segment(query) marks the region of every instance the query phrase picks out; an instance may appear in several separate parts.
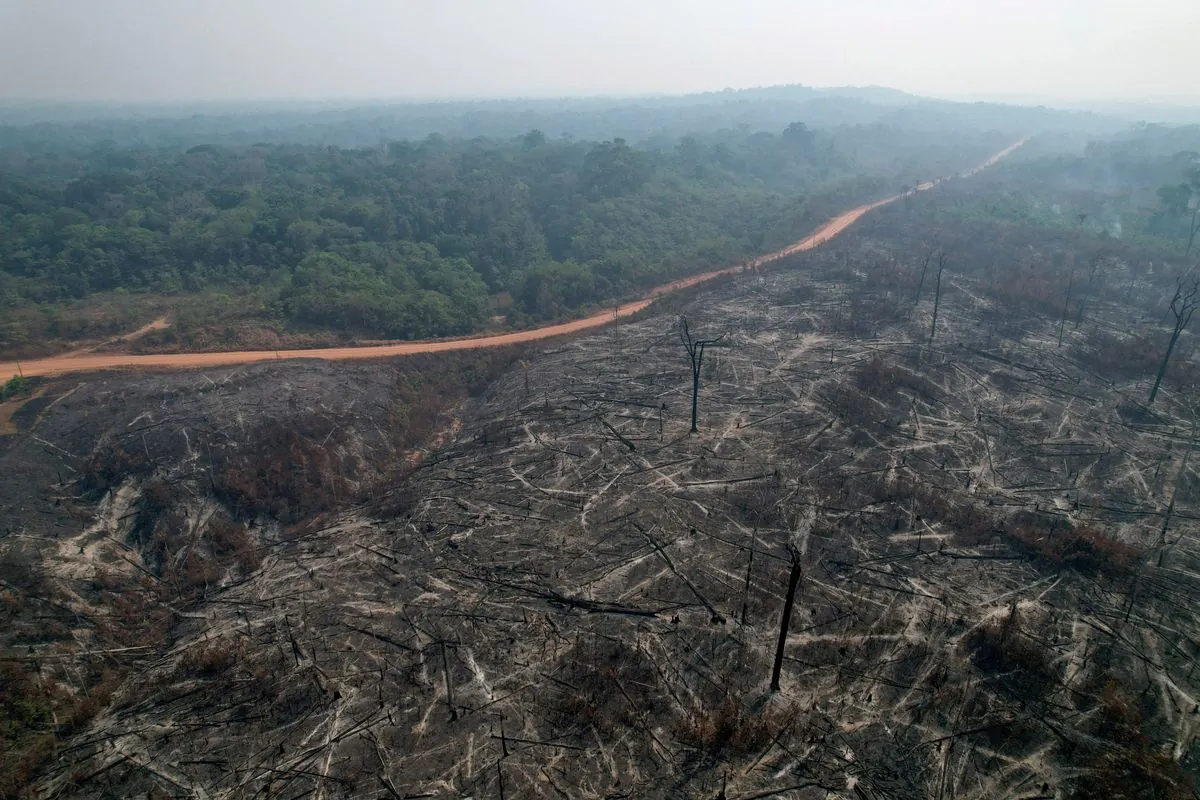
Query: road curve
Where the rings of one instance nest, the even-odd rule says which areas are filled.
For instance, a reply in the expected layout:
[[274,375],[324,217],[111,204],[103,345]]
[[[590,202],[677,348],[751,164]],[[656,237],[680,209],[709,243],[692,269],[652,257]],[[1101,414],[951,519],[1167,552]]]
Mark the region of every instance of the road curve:
[[[28,377],[132,367],[181,369],[210,367],[263,361],[314,358],[336,360],[363,359],[503,346],[539,340],[595,328],[642,310],[661,296],[708,281],[719,276],[741,272],[746,266],[741,264],[678,280],[655,288],[641,299],[573,321],[507,333],[469,338],[437,340],[420,340],[380,345],[310,349],[213,352],[133,355],[73,353],[23,362],[0,362],[0,382],[19,374]],[[904,195],[896,195],[846,211],[834,218],[804,239],[778,251],[754,259],[748,264],[757,267],[815,247],[838,235],[869,211],[897,200]],[[964,175],[973,174],[994,164],[1025,143],[1025,138],[1007,147]],[[922,183],[913,191],[925,191],[937,185],[939,180]]]

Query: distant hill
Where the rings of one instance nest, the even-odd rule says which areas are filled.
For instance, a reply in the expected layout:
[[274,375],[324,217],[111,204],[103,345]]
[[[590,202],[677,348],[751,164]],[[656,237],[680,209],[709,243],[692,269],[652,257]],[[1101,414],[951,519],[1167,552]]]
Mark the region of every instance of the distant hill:
[[970,129],[1020,133],[1051,131],[1104,134],[1123,126],[1124,120],[1092,112],[988,103],[969,103],[927,98],[884,87],[844,87],[821,89],[798,84],[668,96],[523,99],[429,102],[380,102],[368,104],[304,103],[221,104],[165,106],[112,106],[0,105],[0,147],[48,145],[89,149],[99,144],[118,147],[191,146],[201,143],[247,145],[259,142],[369,147],[393,140],[420,139],[435,133],[449,138],[512,137],[536,128],[552,137],[567,136],[596,140],[621,137],[635,144],[724,129],[779,131],[796,120],[817,128],[880,124],[919,130]]

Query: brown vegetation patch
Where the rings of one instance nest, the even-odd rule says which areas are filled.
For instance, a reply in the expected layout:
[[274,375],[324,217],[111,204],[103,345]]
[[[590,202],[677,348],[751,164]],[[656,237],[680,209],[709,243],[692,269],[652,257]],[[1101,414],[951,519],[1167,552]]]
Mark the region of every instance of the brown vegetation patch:
[[624,735],[629,728],[639,726],[647,716],[655,726],[662,723],[661,714],[670,713],[669,705],[662,695],[659,675],[646,654],[618,640],[601,639],[590,643],[578,643],[564,658],[564,666],[556,676],[555,684],[561,691],[552,702],[556,728],[564,732],[574,730],[582,732],[592,728],[606,739]]
[[1017,516],[1006,529],[1006,535],[1023,551],[1043,565],[1056,569],[1071,569],[1091,577],[1122,578],[1132,571],[1141,555],[1140,550],[1094,526],[1070,523],[1053,519],[1047,520],[1037,515],[1026,513]]
[[148,475],[153,468],[153,464],[147,454],[132,447],[128,449],[121,444],[108,443],[96,448],[90,455],[79,472],[79,485],[84,491],[98,495],[117,486],[128,478]]
[[350,498],[351,492],[347,474],[353,474],[353,466],[337,456],[337,448],[345,443],[345,433],[333,420],[309,414],[283,423],[270,422],[260,425],[251,436],[256,448],[213,455],[213,492],[239,518],[248,519],[264,516],[290,523],[329,509]]
[[935,400],[941,395],[936,385],[925,376],[890,363],[878,356],[874,356],[854,370],[854,381],[857,387],[869,396],[886,402],[900,398],[900,392],[906,392],[914,397],[929,400]]
[[1084,768],[1067,796],[1071,800],[1088,800],[1101,797],[1116,800],[1191,800],[1195,797],[1194,778],[1166,753],[1159,749],[1145,732],[1143,716],[1137,705],[1122,689],[1117,681],[1108,678],[1100,691],[1099,704],[1092,717],[1092,732],[1100,741],[1099,745],[1089,743],[1079,760]]
[[1042,693],[1054,679],[1046,647],[1023,628],[1020,610],[1015,602],[1008,610],[997,618],[988,619],[967,636],[965,643],[975,666],[983,672],[997,677],[1003,686],[1022,697],[1036,696]]
[[25,663],[6,660],[0,662],[0,800],[13,800],[26,796],[23,791],[41,763],[51,756],[61,740],[78,732],[108,703],[119,682],[117,671],[95,667],[85,670],[83,686],[78,694],[70,692],[60,683],[42,676],[35,660]]
[[179,670],[184,674],[190,676],[210,678],[225,674],[245,657],[245,643],[237,643],[221,639],[192,647],[185,652],[179,663]]
[[777,739],[783,736],[796,724],[799,714],[798,709],[790,703],[774,709],[768,698],[762,698],[757,702],[752,702],[746,697],[731,693],[716,706],[694,712],[681,721],[675,732],[680,741],[700,751],[708,758],[737,758],[762,752]]
[[[1154,377],[1161,364],[1167,343],[1165,334],[1147,333],[1138,333],[1134,335],[1119,335],[1103,330],[1096,330],[1088,335],[1086,343],[1072,348],[1073,354],[1079,361],[1098,374],[1114,379],[1150,380]],[[1200,383],[1200,367],[1185,358],[1185,352],[1176,352],[1168,366],[1165,377],[1168,381],[1180,386],[1191,386]]]

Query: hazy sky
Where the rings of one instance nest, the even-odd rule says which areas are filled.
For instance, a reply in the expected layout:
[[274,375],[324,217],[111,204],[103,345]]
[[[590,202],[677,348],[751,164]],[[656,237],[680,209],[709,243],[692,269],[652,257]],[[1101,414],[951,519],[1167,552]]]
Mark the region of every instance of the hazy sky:
[[661,0],[42,0],[0,0],[0,99],[167,101],[284,98],[478,97],[596,93],[680,92],[789,83],[816,85],[885,85],[923,94],[993,96],[1001,94],[1096,99],[1200,98],[1200,0]]

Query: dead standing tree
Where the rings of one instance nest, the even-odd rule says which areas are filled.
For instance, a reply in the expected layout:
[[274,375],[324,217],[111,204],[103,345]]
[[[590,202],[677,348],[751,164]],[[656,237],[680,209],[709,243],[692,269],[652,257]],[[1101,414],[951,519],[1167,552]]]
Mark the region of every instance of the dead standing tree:
[[685,316],[680,316],[680,336],[690,359],[692,375],[691,433],[698,433],[697,417],[698,397],[703,356],[706,348],[722,340],[726,334],[722,334],[714,339],[693,339]]
[[1191,218],[1189,222],[1189,229],[1185,252],[1185,259],[1189,258],[1198,234],[1200,234],[1200,202],[1198,202],[1192,212]]
[[1174,318],[1173,330],[1166,350],[1157,372],[1156,377],[1147,404],[1153,404],[1168,366],[1170,358],[1182,333],[1189,324],[1193,314],[1200,303],[1200,279],[1193,278],[1186,289],[1182,277],[1177,283],[1177,287],[1170,303],[1169,309]]
[[1072,291],[1074,283],[1075,266],[1073,257],[1065,294],[1063,307],[1058,328],[1058,333],[1057,346],[1061,347],[1063,342],[1065,324],[1069,311]]
[[780,622],[780,628],[774,660],[770,685],[770,690],[776,692],[780,690],[780,682],[782,666],[797,590],[800,584],[803,572],[799,553],[792,551],[791,567],[787,592]]
[[938,253],[938,266],[936,276],[935,301],[932,316],[931,329],[929,339],[930,345],[933,341],[936,333],[936,329],[940,300],[942,277],[944,271],[946,260],[946,256],[944,251]]
[[1157,553],[1157,566],[1162,569],[1166,552],[1173,545],[1168,545],[1167,536],[1175,509],[1176,501],[1179,497],[1188,469],[1188,465],[1198,439],[1197,435],[1200,430],[1200,404],[1195,391],[1197,387],[1193,385],[1186,394],[1184,404],[1189,410],[1191,424],[1187,442],[1187,447],[1182,458],[1172,486],[1171,497],[1163,515],[1163,519],[1155,546]]
[[1077,309],[1074,330],[1078,330],[1084,318],[1084,315],[1088,302],[1093,296],[1096,290],[1096,286],[1098,271],[1101,264],[1107,257],[1104,253],[1098,253],[1092,257],[1089,268],[1087,288],[1082,292],[1077,304]]
[[924,259],[919,280],[914,299],[914,305],[919,304],[930,261],[934,251],[930,249],[927,253]]

